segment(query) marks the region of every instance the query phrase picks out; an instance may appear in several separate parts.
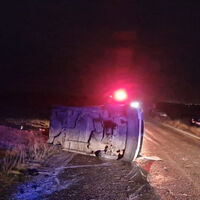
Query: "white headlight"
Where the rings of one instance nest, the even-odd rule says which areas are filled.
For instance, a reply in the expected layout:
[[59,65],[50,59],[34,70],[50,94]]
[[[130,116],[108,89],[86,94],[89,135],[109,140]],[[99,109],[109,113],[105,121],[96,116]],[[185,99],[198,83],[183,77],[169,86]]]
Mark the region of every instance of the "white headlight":
[[130,107],[135,108],[139,108],[140,107],[140,103],[136,101],[135,102],[131,102],[130,105]]

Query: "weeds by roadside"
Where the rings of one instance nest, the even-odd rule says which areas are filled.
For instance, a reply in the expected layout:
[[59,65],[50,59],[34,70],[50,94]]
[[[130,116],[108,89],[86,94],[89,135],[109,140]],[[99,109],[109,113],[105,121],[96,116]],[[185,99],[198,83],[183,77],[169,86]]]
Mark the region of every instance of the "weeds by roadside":
[[48,137],[44,135],[38,131],[27,131],[14,129],[4,126],[0,126],[0,164],[0,183],[8,185],[12,184],[15,180],[19,178],[19,176],[23,176],[28,169],[33,167],[33,163],[36,162],[41,165],[45,160],[58,151],[58,149],[54,146],[50,145],[46,143]]
[[13,170],[18,169],[25,163],[25,152],[22,150],[7,150],[4,157],[2,161],[1,174],[8,175],[10,172],[11,174]]
[[163,122],[167,124],[168,124],[176,128],[178,128],[182,130],[187,131],[197,136],[200,136],[200,128],[196,127],[194,127],[185,123],[181,120],[167,120]]
[[3,175],[8,175],[13,173],[17,173],[18,174],[20,170],[26,168],[30,163],[34,161],[42,163],[42,162],[50,156],[54,154],[58,150],[54,147],[56,146],[50,146],[47,144],[40,144],[36,143],[31,146],[28,147],[30,148],[22,149],[6,150],[4,157],[1,162],[0,173],[0,175],[5,174]]
[[184,131],[186,131],[200,137],[200,128],[198,127],[193,126],[189,124],[186,120],[182,119],[170,119],[166,118],[154,117],[153,119],[157,121],[159,121],[165,124],[167,124],[176,128],[180,129]]

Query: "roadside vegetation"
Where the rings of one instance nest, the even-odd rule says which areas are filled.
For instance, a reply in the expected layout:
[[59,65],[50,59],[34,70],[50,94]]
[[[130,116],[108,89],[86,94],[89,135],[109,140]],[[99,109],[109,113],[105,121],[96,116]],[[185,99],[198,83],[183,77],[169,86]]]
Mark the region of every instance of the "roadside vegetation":
[[186,120],[177,119],[175,120],[169,120],[163,121],[166,123],[176,128],[178,128],[185,131],[189,132],[195,135],[200,137],[200,128],[198,127],[194,127],[196,126],[188,125],[190,124],[184,121]]
[[196,105],[191,104],[171,103],[161,102],[156,104],[156,108],[153,109],[151,108],[149,113],[150,117],[154,118],[155,120],[160,121],[167,124],[179,129],[189,132],[197,136],[200,136],[200,127],[199,127],[192,125],[192,118],[196,116],[200,116],[200,105],[196,104]]
[[[23,130],[23,127],[19,126],[19,129],[13,128],[6,126],[0,125],[0,183],[1,187],[0,191],[1,195],[5,188],[11,186],[16,183],[20,182],[27,178],[31,175],[37,175],[37,168],[41,166],[45,161],[47,159],[58,151],[57,147],[47,144],[48,136],[46,132],[47,129],[46,122],[42,122],[43,126],[45,123],[45,128],[37,126],[37,129],[31,130]],[[16,125],[16,120],[12,124]],[[42,121],[36,120],[41,124]]]

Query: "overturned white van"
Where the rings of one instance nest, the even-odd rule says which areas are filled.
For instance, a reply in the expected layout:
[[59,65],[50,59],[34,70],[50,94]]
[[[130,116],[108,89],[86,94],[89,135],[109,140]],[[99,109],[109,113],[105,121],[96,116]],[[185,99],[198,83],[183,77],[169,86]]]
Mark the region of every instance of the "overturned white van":
[[136,108],[126,105],[107,104],[103,106],[81,107],[53,107],[52,112],[50,123],[50,127],[49,138],[48,142],[57,145],[62,145],[63,149],[70,151],[92,155],[104,156],[108,158],[115,159],[122,159],[127,161],[131,161],[135,159],[139,154],[141,150],[143,137],[143,117],[142,113],[141,108]]

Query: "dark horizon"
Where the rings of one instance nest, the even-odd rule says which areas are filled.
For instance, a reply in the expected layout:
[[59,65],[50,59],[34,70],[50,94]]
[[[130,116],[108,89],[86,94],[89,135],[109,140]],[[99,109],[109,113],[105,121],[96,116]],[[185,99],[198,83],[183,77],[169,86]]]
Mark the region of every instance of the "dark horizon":
[[[38,98],[38,102],[50,98],[57,97],[61,102],[65,99],[73,97],[100,99],[110,91],[118,87],[128,88],[133,98],[144,100],[161,100],[194,103],[200,103],[200,96],[198,92],[200,88],[199,69],[200,59],[199,53],[200,41],[200,21],[199,4],[194,2],[162,1],[147,2],[143,1],[79,1],[62,1],[58,3],[53,2],[25,1],[21,3],[11,1],[9,5],[2,3],[1,36],[0,42],[1,46],[1,57],[0,96],[15,97],[28,95],[29,100]],[[53,103],[52,99],[48,101]]]

